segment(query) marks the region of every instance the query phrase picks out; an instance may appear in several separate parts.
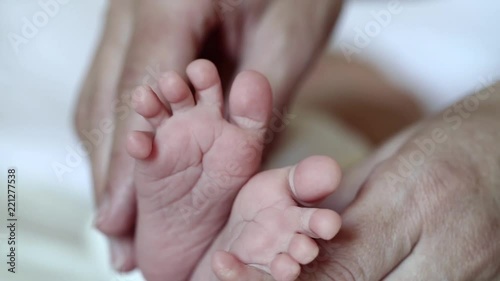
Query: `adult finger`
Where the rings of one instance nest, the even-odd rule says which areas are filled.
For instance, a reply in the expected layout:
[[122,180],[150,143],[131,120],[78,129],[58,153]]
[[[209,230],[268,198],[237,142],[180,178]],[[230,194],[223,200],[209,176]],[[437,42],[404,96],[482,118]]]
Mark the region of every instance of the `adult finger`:
[[[413,253],[400,264],[383,280],[386,281],[396,281],[403,280],[416,281],[439,280],[451,280],[462,281],[473,280],[482,281],[497,280],[500,278],[499,265],[491,261],[498,260],[498,252],[496,258],[493,254],[481,257],[475,253],[471,255],[464,255],[458,252],[453,248],[458,246],[448,244],[447,241],[454,241],[452,240],[441,241],[435,241],[446,246],[456,252],[450,255],[438,251],[434,248],[423,247],[418,253]],[[473,257],[483,258],[483,261],[479,262]]]
[[90,152],[96,201],[97,205],[101,203],[105,184],[104,183],[113,133],[113,101],[125,58],[130,35],[132,31],[132,0],[121,1],[113,0],[110,5],[105,28],[101,40],[84,84],[81,91],[77,105],[75,119],[77,132],[81,140],[92,144]]
[[[94,194],[97,206],[101,206],[104,199],[105,182],[113,137],[114,117],[113,109],[116,91],[128,47],[129,40],[132,32],[133,0],[112,0],[109,7],[106,23],[103,34],[87,78],[81,92],[76,113],[76,125],[77,131],[82,141],[92,144],[90,154],[91,165],[93,178]],[[128,237],[110,240],[111,253],[113,257],[113,250],[120,244],[124,254],[120,256],[123,270],[132,270],[135,266],[132,252],[133,250],[131,233]],[[96,218],[96,226],[100,219],[98,214]]]
[[[342,214],[343,224],[340,232],[332,241],[319,243],[324,253],[319,257],[318,261],[326,266],[323,269],[336,280],[357,281],[370,281],[380,280],[408,256],[419,239],[421,231],[421,226],[418,213],[415,208],[413,189],[400,186],[393,186],[384,179],[388,178],[381,172],[370,176],[364,184],[356,199]],[[315,274],[314,272],[308,271],[304,274]],[[387,167],[382,167],[387,172]]]
[[[243,55],[241,69],[252,69],[260,72],[268,78],[272,86],[274,94],[274,106],[279,107],[285,105],[298,82],[309,66],[322,50],[329,37],[338,16],[341,7],[342,1],[338,0],[315,0],[306,2],[298,0],[290,1],[286,0],[274,1],[266,10],[262,17],[260,24],[252,31],[252,35],[243,49]],[[262,50],[267,50],[263,54]]]
[[[426,190],[427,198],[441,198],[437,200],[421,200],[425,205],[422,215],[425,216],[425,229],[420,240],[412,251],[411,255],[402,262],[387,276],[385,280],[455,280],[459,281],[474,280],[497,280],[500,276],[500,263],[494,261],[500,261],[500,227],[498,223],[500,216],[498,203],[477,179],[457,178],[457,170],[449,171],[438,171],[439,180],[429,181],[439,185]],[[486,192],[477,192],[479,189]]]
[[[429,259],[437,254],[431,251],[426,255],[420,255],[412,254],[405,259],[396,269],[387,275],[384,279],[386,281],[392,281],[407,280],[416,281],[439,280],[461,280],[456,278],[451,278],[451,276],[445,274],[440,267],[440,261],[433,260]],[[471,280],[470,278],[468,279],[461,279],[464,280]],[[436,256],[440,256],[439,254]]]

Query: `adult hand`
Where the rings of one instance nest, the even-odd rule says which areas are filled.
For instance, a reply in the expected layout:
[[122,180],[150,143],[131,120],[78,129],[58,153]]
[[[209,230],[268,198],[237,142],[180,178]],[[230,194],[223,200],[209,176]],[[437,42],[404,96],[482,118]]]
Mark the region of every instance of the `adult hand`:
[[155,90],[155,75],[168,70],[173,70],[183,73],[189,62],[202,54],[219,65],[221,74],[228,78],[224,82],[229,85],[236,72],[245,69],[253,69],[266,75],[273,87],[275,104],[278,108],[286,103],[299,79],[321,50],[332,29],[341,6],[341,0],[320,0],[304,1],[277,0],[273,1],[259,0],[248,1],[238,0],[199,0],[167,1],[111,0],[107,23],[102,40],[82,92],[77,110],[76,127],[82,139],[89,139],[94,145],[91,156],[96,198],[99,209],[95,224],[102,232],[111,237],[111,251],[114,268],[121,271],[128,271],[134,268],[132,237],[135,220],[135,199],[132,174],[133,162],[125,150],[125,134],[133,129],[147,130],[148,126],[129,108],[133,89],[139,85],[148,84]]
[[[350,184],[342,191],[349,193],[356,185],[361,187],[354,200],[342,213],[343,226],[338,236],[329,242],[321,243],[321,254],[316,262],[304,268],[300,280],[343,280],[356,281],[395,280],[496,280],[500,278],[500,125],[500,83],[464,99],[431,120],[425,121],[387,145],[357,171],[350,174],[344,183]],[[236,258],[225,253],[218,253],[214,259],[214,268],[221,281],[242,281],[273,280],[257,270],[242,264]]]

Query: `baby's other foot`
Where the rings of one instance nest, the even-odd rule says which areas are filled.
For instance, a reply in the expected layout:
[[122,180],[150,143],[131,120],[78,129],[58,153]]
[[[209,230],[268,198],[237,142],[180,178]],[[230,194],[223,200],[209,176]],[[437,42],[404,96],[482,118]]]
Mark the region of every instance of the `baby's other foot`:
[[138,221],[136,233],[136,248],[138,265],[148,281],[186,280],[201,256],[227,220],[235,196],[247,180],[257,171],[260,166],[264,135],[271,113],[272,95],[269,83],[261,74],[249,71],[241,73],[235,80],[229,96],[228,121],[224,118],[223,94],[220,80],[215,66],[207,60],[198,60],[188,65],[187,74],[195,91],[194,96],[189,87],[178,74],[171,72],[164,74],[158,82],[159,94],[154,93],[150,88],[142,87],[137,90],[134,100],[134,110],[147,119],[154,128],[153,132],[132,132],[126,145],[130,155],[136,159],[135,178],[138,200]]
[[[314,156],[301,161],[297,166],[263,172],[255,176],[243,187],[235,201],[229,221],[202,260],[191,280],[196,281],[217,280],[212,272],[212,267],[217,270],[218,262],[225,255],[232,254],[244,263],[255,266],[269,273],[278,281],[293,281],[300,275],[301,266],[312,262],[318,255],[319,249],[314,239],[331,240],[340,229],[341,221],[340,216],[333,210],[304,207],[302,206],[318,203],[334,192],[340,181],[341,173],[338,164],[328,157]],[[215,253],[212,266],[210,261]]]

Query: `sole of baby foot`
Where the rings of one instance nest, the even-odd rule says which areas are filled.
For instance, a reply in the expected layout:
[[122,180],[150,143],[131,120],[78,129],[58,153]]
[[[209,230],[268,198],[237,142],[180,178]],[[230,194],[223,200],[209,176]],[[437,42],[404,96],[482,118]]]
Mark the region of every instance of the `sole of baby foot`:
[[[294,280],[300,273],[300,267],[311,262],[317,257],[319,250],[315,239],[329,240],[333,238],[340,229],[341,219],[337,213],[331,210],[306,207],[300,203],[318,203],[334,192],[340,182],[341,172],[336,162],[329,158],[320,156],[314,156],[301,161],[297,166],[262,172],[252,178],[241,190],[234,204],[230,219],[198,267],[191,280],[196,281],[206,280],[207,276],[214,278],[210,261],[214,253],[218,251],[226,251],[245,264],[254,266],[271,274],[277,280]],[[220,269],[221,262],[214,259],[213,264],[214,270]]]
[[186,280],[206,249],[226,222],[236,194],[247,180],[256,173],[260,165],[264,135],[271,112],[272,96],[269,84],[263,76],[255,72],[243,72],[236,77],[229,97],[228,122],[224,117],[222,89],[217,71],[213,64],[205,60],[198,60],[188,66],[187,75],[195,91],[192,93],[188,85],[178,74],[171,72],[163,74],[158,83],[160,94],[149,88],[141,88],[142,93],[134,100],[134,109],[151,123],[154,132],[134,132],[130,134],[127,146],[130,155],[136,159],[135,178],[138,200],[138,221],[136,234],[137,263],[148,281],[171,280]]

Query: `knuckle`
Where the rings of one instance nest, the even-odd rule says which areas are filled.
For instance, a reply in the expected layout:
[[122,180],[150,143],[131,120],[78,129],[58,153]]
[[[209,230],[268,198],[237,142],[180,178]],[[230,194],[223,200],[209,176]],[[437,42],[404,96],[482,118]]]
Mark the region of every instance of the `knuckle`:
[[329,273],[333,281],[366,281],[367,279],[366,275],[362,267],[358,265],[355,261],[351,261],[347,259],[338,259],[331,262],[331,268]]
[[429,163],[420,178],[420,186],[418,194],[420,205],[420,210],[426,212],[434,213],[438,210],[442,210],[446,208],[454,209],[460,201],[469,200],[474,200],[481,191],[479,189],[479,180],[471,167],[461,167],[448,161],[434,161]]
[[319,255],[315,261],[303,267],[302,271],[301,280],[318,280],[341,281],[365,281],[369,279],[365,271],[360,265],[360,263],[353,258],[339,256],[336,249],[335,251],[334,249],[335,255],[328,249],[320,246],[321,250]]

